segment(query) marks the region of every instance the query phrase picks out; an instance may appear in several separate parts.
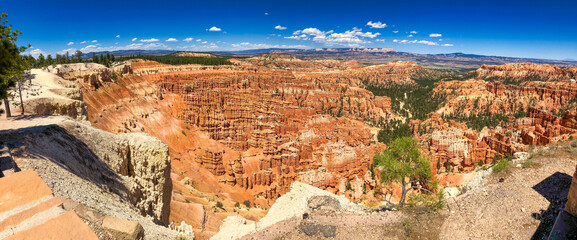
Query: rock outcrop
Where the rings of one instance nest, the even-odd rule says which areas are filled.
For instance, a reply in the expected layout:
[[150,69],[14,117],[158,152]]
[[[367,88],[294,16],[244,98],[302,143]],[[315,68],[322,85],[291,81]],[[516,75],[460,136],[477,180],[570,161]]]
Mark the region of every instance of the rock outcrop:
[[117,135],[96,129],[77,121],[60,119],[59,121],[52,121],[47,125],[42,125],[29,128],[10,130],[0,136],[0,141],[7,142],[25,149],[25,154],[31,154],[49,159],[64,166],[71,172],[122,196],[133,203],[143,215],[149,215],[161,222],[168,223],[170,208],[171,189],[170,172],[170,160],[167,146],[158,140],[145,134],[139,133]]
[[[22,95],[23,100],[26,113],[30,114],[45,115],[59,115],[68,116],[75,119],[84,121],[87,120],[86,113],[86,107],[82,99],[82,93],[77,82],[66,80],[54,74],[37,69],[32,69],[30,76],[32,79],[24,81]],[[14,106],[12,109],[19,110],[19,107]]]
[[343,214],[348,213],[361,214],[365,213],[364,207],[353,203],[343,196],[338,196],[323,190],[298,182],[292,183],[290,192],[289,192],[277,199],[265,217],[255,223],[237,216],[228,217],[223,223],[218,233],[211,238],[215,240],[220,239],[238,239],[244,236],[273,225],[278,222],[295,217],[303,217],[311,212],[318,211],[329,211],[335,214]]

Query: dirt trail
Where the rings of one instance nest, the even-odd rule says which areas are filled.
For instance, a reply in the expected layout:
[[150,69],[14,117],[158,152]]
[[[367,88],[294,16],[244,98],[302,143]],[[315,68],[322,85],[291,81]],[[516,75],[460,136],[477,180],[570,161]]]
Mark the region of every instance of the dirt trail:
[[575,151],[569,148],[556,150],[530,159],[542,165],[537,168],[521,168],[514,164],[510,164],[510,168],[505,172],[493,174],[485,187],[464,194],[449,202],[452,211],[441,228],[439,239],[546,239],[560,209],[564,207],[571,182],[571,178],[576,166],[576,155],[568,152]]

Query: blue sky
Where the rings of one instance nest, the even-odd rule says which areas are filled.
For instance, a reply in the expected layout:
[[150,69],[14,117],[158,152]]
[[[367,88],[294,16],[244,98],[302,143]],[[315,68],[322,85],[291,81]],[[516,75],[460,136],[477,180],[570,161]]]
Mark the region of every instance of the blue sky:
[[419,53],[445,53],[460,52],[489,55],[554,59],[577,59],[577,1],[572,0],[524,1],[495,0],[473,1],[462,0],[364,1],[315,1],[311,0],[281,1],[227,1],[221,0],[187,1],[111,0],[91,1],[0,0],[0,12],[7,12],[9,23],[23,32],[18,44],[30,44],[34,47],[27,52],[53,54],[80,49],[84,52],[125,49],[165,49],[199,51],[237,50],[275,47],[294,48],[350,47],[392,48],[396,50]]

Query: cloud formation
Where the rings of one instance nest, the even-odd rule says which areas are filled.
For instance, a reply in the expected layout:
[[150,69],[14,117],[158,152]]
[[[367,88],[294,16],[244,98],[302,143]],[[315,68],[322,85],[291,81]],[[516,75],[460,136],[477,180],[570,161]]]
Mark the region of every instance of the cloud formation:
[[308,46],[300,45],[283,45],[259,44],[247,42],[243,42],[241,43],[235,44],[231,44],[232,47],[236,50],[258,49],[277,48],[290,48],[305,49],[309,48]]
[[368,38],[374,38],[380,35],[380,33],[362,32],[362,29],[357,28],[353,28],[353,30],[346,31],[341,33],[336,33],[332,30],[328,31],[323,31],[317,28],[307,28],[293,32],[293,36],[285,37],[286,39],[303,40],[311,40],[315,42],[322,43],[329,45],[339,45],[351,47],[355,47],[360,46],[360,44],[370,43],[371,42],[364,39]]
[[137,40],[139,38],[133,38],[131,41],[133,42]]
[[431,37],[442,37],[442,34],[434,33],[432,33],[428,36]]
[[207,30],[213,32],[217,32],[222,31],[222,29],[215,26],[214,26],[209,29]]
[[374,22],[370,21],[365,25],[370,26],[370,28],[379,28],[377,29],[385,28],[387,25],[384,23],[379,22],[381,21],[377,22]]
[[417,34],[417,31],[412,31],[409,33],[413,34]]
[[140,42],[150,43],[153,42],[157,42],[160,40],[155,38],[151,38],[149,39],[141,39]]
[[93,43],[97,43],[99,41],[95,40],[90,41]]
[[283,30],[287,29],[287,28],[280,25],[276,25],[278,26],[275,26],[275,29],[279,30]]
[[120,38],[120,35],[116,35],[116,38]]
[[36,58],[41,54],[45,55],[47,54],[43,51],[39,49],[36,49],[32,50],[28,53],[32,56]]
[[174,38],[169,38],[165,41],[168,42],[178,42],[178,40]]
[[74,42],[70,42],[66,45],[71,46],[69,45],[74,45]]
[[186,42],[189,42],[193,40],[193,38],[191,37],[187,37],[189,38],[186,38],[182,41]]
[[410,40],[412,41],[406,40],[400,40],[394,39],[393,41],[394,43],[411,44],[422,44],[432,46],[437,46],[438,44],[439,43],[425,40]]

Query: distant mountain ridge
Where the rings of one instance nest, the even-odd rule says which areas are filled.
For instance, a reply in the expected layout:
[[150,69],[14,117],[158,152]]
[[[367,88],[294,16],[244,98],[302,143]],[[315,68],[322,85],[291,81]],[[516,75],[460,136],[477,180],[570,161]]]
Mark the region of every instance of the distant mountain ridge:
[[[561,67],[577,67],[577,61],[563,60],[555,60],[528,58],[522,58],[498,56],[489,56],[463,53],[459,52],[455,53],[437,54],[423,54],[404,52],[398,52],[393,49],[387,48],[330,48],[308,49],[278,48],[269,48],[267,49],[257,49],[233,51],[215,51],[207,52],[215,55],[236,56],[250,56],[269,53],[281,53],[290,54],[302,59],[327,59],[356,60],[362,63],[375,64],[379,64],[394,61],[413,61],[425,67],[441,69],[475,69],[479,67],[483,64],[490,65],[499,65],[509,63],[529,62],[543,64],[552,64]],[[102,54],[111,53],[117,56],[127,56],[142,55],[155,56],[172,54],[181,51],[167,50],[118,50],[120,51],[102,52],[96,52],[97,55]],[[90,58],[93,53],[84,53],[83,58]]]

